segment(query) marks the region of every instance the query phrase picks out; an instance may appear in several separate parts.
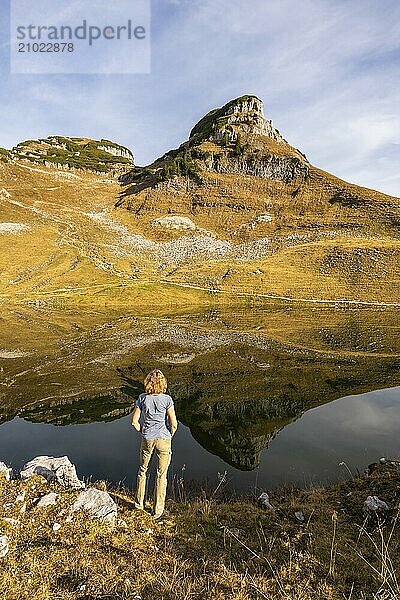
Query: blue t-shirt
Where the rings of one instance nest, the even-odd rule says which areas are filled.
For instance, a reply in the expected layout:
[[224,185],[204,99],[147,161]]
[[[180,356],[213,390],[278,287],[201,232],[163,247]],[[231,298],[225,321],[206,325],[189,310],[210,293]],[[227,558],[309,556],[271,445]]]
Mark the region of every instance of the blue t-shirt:
[[135,404],[141,410],[142,428],[142,435],[145,440],[158,439],[165,439],[171,437],[166,411],[173,406],[173,402],[171,396],[163,393],[159,394],[150,394],[142,393]]

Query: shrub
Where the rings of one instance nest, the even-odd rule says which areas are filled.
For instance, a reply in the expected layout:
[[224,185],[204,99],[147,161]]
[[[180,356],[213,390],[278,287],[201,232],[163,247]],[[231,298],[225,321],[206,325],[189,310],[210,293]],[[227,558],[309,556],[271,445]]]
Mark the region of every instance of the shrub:
[[185,151],[183,155],[182,154],[175,157],[172,161],[168,163],[162,168],[157,177],[158,181],[163,181],[174,178],[176,176],[186,176],[194,179],[199,176],[199,169],[194,159],[199,156],[198,148],[196,151],[190,150]]

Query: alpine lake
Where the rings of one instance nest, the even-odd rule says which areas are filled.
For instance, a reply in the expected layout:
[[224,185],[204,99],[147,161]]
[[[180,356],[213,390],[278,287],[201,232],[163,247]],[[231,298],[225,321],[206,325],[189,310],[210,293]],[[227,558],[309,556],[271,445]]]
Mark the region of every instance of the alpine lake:
[[400,457],[400,325],[398,311],[391,308],[272,304],[261,307],[220,307],[187,311],[165,310],[156,315],[111,308],[97,309],[51,308],[39,305],[2,305],[0,328],[0,459],[17,469],[37,455],[68,456],[77,468],[78,476],[88,481],[102,479],[134,489],[138,464],[140,436],[130,425],[131,414],[145,375],[154,368],[160,368],[167,377],[180,424],[173,441],[173,453],[169,476],[172,493],[182,494],[191,481],[210,490],[222,485],[238,493],[258,493],[285,483],[306,487],[340,480],[364,470],[368,464],[382,457]]

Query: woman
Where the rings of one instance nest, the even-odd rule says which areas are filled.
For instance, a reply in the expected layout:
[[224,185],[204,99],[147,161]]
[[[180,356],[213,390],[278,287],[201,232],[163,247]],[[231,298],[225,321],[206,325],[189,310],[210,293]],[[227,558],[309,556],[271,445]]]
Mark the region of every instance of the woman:
[[[177,421],[173,403],[171,396],[165,393],[167,389],[167,380],[161,371],[157,369],[149,373],[144,380],[145,393],[139,396],[132,418],[132,425],[142,436],[140,451],[140,466],[138,472],[135,507],[140,509],[144,508],[147,471],[154,449],[157,456],[157,474],[154,493],[154,516],[156,520],[160,519],[164,511],[167,481],[167,472],[171,459],[171,440],[177,428]],[[138,422],[142,416],[142,425]]]

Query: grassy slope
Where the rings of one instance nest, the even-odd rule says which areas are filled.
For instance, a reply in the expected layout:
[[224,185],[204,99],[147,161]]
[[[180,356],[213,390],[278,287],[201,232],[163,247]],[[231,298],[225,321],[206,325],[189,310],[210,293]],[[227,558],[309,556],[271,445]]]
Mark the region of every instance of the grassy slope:
[[397,302],[400,279],[399,262],[400,243],[389,239],[366,238],[358,239],[338,236],[333,239],[312,241],[289,248],[285,248],[269,257],[252,261],[250,269],[248,264],[239,263],[232,268],[232,262],[221,262],[187,268],[182,267],[173,273],[173,281],[180,283],[189,282],[206,287],[211,281],[215,290],[282,296],[295,299],[354,300],[369,302]]
[[[126,190],[121,204],[130,211],[132,227],[140,226],[147,236],[154,239],[163,234],[171,237],[179,233],[155,231],[150,223],[160,215],[172,214],[188,217],[200,228],[208,230],[217,237],[238,244],[248,244],[262,238],[270,238],[271,244],[270,253],[265,257],[248,261],[217,260],[179,265],[165,276],[167,280],[227,291],[240,291],[261,294],[274,294],[297,298],[348,299],[394,302],[398,301],[400,240],[396,226],[399,218],[399,205],[397,199],[378,192],[350,184],[312,166],[307,180],[303,182],[296,179],[290,183],[258,177],[216,172],[207,168],[200,161],[201,185],[194,181],[175,178],[157,187],[142,186],[139,179]],[[289,146],[262,137],[260,156],[296,157],[299,153]],[[211,142],[203,142],[197,149],[209,154],[218,155],[226,153],[226,149]],[[271,222],[253,223],[258,215],[271,214]],[[151,167],[158,168],[171,159],[167,158],[154,163]]]
[[[74,600],[89,598],[132,598],[138,593],[143,600],[161,599],[170,600],[255,600],[261,598],[297,600],[337,600],[352,597],[363,600],[379,597],[394,600],[399,597],[400,590],[396,577],[399,568],[400,530],[397,525],[399,496],[398,481],[399,465],[379,466],[367,476],[358,476],[329,487],[300,490],[288,487],[272,490],[270,500],[278,510],[274,512],[260,510],[252,498],[228,498],[221,488],[189,493],[182,484],[176,483],[171,490],[173,498],[167,502],[170,513],[162,525],[155,524],[148,513],[134,510],[132,493],[125,489],[112,490],[105,482],[96,482],[95,486],[110,491],[118,504],[119,517],[125,522],[114,528],[78,514],[70,524],[65,522],[67,511],[77,494],[46,483],[39,475],[25,482],[6,482],[0,475],[0,529],[9,537],[10,553],[1,560],[0,591],[3,600],[47,599]],[[363,504],[368,495],[376,495],[388,503],[391,510],[378,520],[375,514],[365,519]],[[34,500],[51,488],[60,493],[56,505],[46,508],[35,508]],[[20,491],[27,491],[24,504],[13,502]],[[302,511],[306,520],[301,525],[295,518],[294,511]],[[6,516],[18,520],[16,527],[1,519]],[[58,521],[62,528],[55,532],[52,525]]]
[[[202,179],[201,184],[181,176],[155,186],[136,182],[125,189],[115,209],[121,189],[112,180],[88,173],[71,174],[22,163],[0,163],[0,187],[7,191],[0,195],[1,221],[25,224],[31,229],[15,234],[0,234],[1,296],[8,299],[30,298],[44,294],[71,296],[74,301],[98,304],[120,303],[146,305],[154,295],[132,285],[121,293],[120,283],[139,282],[152,286],[166,282],[193,287],[193,289],[167,288],[161,292],[162,303],[209,304],[216,301],[207,294],[210,290],[228,292],[233,299],[238,292],[320,300],[339,299],[394,303],[398,301],[400,240],[395,225],[398,218],[398,200],[375,191],[351,185],[311,166],[307,181],[286,183],[276,180],[204,170],[204,163],[198,161]],[[186,238],[190,247],[192,238],[203,233],[152,227],[152,220],[167,215],[178,215],[190,218],[200,230],[207,230],[216,239],[236,246],[253,244],[264,237],[272,241],[259,257],[251,249],[252,259],[205,257],[194,253],[190,259],[175,259],[171,250],[166,262],[153,252],[139,250],[140,243],[164,244]],[[261,156],[272,154],[288,158],[299,155],[292,147],[263,138]],[[221,147],[204,141],[198,148],[203,152],[221,154]],[[271,222],[253,223],[258,215],[271,214]]]

